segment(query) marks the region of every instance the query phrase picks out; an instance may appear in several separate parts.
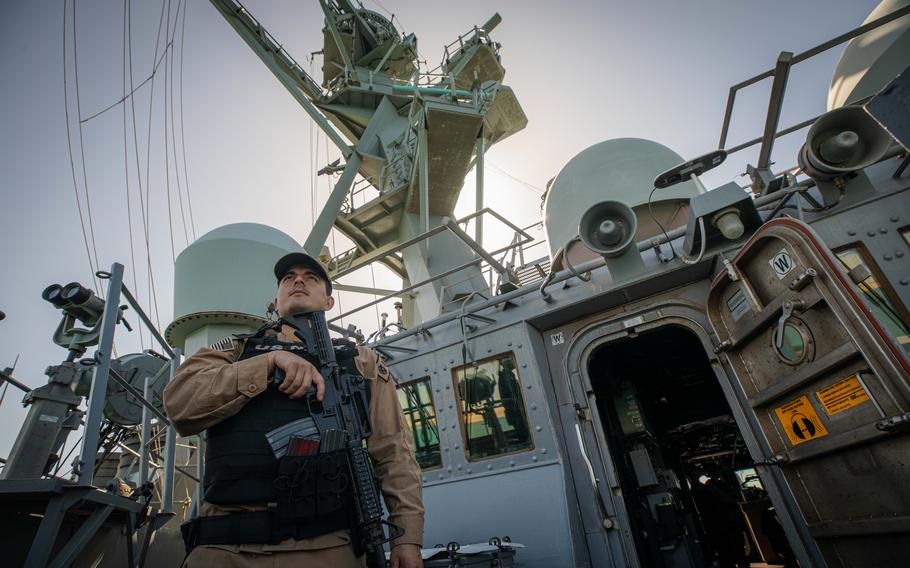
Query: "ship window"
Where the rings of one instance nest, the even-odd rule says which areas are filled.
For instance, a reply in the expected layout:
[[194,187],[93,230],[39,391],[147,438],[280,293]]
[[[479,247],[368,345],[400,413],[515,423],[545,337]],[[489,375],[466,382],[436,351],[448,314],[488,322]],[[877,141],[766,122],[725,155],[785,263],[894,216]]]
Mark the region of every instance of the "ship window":
[[[910,315],[897,299],[887,280],[883,278],[877,266],[872,260],[865,248],[860,242],[839,248],[834,251],[838,258],[846,269],[850,270],[861,264],[865,264],[871,275],[857,285],[869,302],[872,313],[878,321],[897,341],[906,351],[910,352]],[[908,238],[905,232],[904,239]]]
[[530,449],[533,447],[514,355],[510,353],[481,361],[475,365],[468,365],[453,370],[461,418],[461,424],[465,442],[465,450],[469,460],[473,460]]
[[899,232],[904,240],[909,247],[910,245],[910,226],[908,226],[900,229],[899,228]]
[[796,365],[807,359],[814,360],[814,346],[813,339],[806,326],[802,321],[792,316],[784,325],[783,334],[780,347],[776,343],[777,340],[776,333],[771,337],[774,343],[774,348],[779,357],[786,363],[792,365]]
[[429,377],[400,385],[398,391],[399,400],[407,423],[412,433],[415,444],[416,460],[422,469],[430,469],[441,465],[441,455],[436,415]]

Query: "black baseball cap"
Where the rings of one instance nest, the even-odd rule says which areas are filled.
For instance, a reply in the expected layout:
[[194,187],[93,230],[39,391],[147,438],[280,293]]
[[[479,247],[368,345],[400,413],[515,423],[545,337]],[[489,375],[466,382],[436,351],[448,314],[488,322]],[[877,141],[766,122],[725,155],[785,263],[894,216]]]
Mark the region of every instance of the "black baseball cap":
[[330,278],[326,269],[318,260],[303,252],[292,252],[280,258],[276,263],[274,267],[274,272],[276,279],[280,282],[283,277],[295,266],[304,266],[311,269],[315,272],[326,282],[328,293],[332,294],[332,283]]

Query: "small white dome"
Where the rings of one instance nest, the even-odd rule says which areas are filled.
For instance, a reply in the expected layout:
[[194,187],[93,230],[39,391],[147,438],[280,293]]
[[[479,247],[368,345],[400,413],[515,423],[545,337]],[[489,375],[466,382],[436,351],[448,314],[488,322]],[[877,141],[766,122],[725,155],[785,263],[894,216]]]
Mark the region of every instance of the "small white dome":
[[289,252],[302,250],[300,244],[290,236],[272,227],[250,223],[239,223],[219,227],[198,238],[177,257],[175,266],[174,309],[174,321],[191,314],[214,313],[246,314],[264,318],[268,303],[275,298],[277,287],[272,268],[278,259]]

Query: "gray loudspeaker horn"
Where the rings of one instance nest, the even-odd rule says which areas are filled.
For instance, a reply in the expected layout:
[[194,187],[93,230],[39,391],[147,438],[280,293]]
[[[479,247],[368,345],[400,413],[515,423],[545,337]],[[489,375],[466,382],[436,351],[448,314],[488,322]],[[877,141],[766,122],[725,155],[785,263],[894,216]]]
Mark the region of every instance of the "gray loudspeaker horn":
[[645,272],[644,264],[635,242],[635,235],[637,227],[637,217],[630,207],[618,201],[603,201],[590,207],[581,217],[578,233],[581,240],[588,248],[608,259],[607,264],[614,281],[626,279]]
[[618,257],[632,244],[637,227],[637,218],[634,212],[623,203],[615,201],[603,201],[592,206],[582,215],[578,232],[579,236],[588,248],[608,258]]
[[808,132],[806,142],[800,151],[798,161],[800,166],[805,173],[814,179],[820,181],[830,180],[861,169],[873,164],[882,159],[891,143],[891,136],[860,106],[847,106],[828,112],[817,119]]

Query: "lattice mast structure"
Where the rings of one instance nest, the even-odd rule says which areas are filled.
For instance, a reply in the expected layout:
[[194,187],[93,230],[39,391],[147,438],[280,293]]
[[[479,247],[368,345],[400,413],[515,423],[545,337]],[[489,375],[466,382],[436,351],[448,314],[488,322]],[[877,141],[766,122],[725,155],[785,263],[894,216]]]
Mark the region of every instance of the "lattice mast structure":
[[[498,14],[447,46],[441,64],[431,71],[422,70],[414,34],[402,35],[390,19],[346,0],[319,0],[324,16],[323,80],[319,85],[238,1],[228,0],[210,1],[339,149],[345,162],[326,165],[319,173],[340,174],[303,247],[311,254],[320,255],[333,226],[355,243],[353,249],[336,254],[329,262],[333,280],[374,262],[381,262],[403,279],[405,288],[428,280],[434,291],[405,298],[405,320],[410,324],[432,318],[442,312],[460,307],[462,300],[475,292],[489,296],[489,285],[481,275],[480,260],[493,260],[483,249],[483,217],[477,214],[473,238],[450,221],[465,178],[476,162],[477,211],[483,209],[483,155],[490,146],[527,126],[527,119],[511,88],[502,84],[505,72],[500,60],[499,47],[488,35],[502,21]],[[504,284],[510,281],[509,269],[495,261],[491,264]]]

